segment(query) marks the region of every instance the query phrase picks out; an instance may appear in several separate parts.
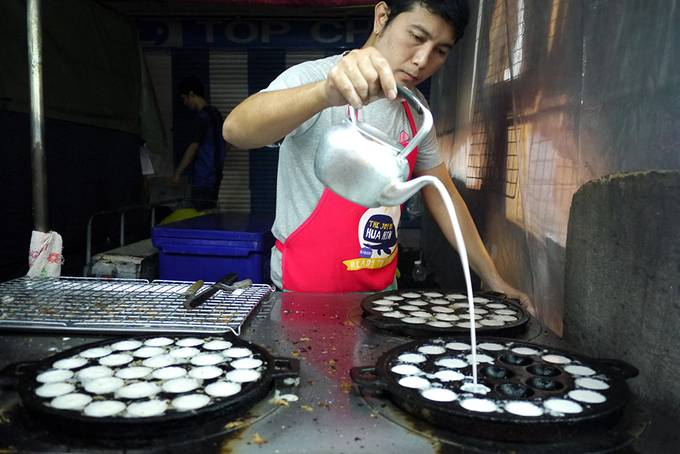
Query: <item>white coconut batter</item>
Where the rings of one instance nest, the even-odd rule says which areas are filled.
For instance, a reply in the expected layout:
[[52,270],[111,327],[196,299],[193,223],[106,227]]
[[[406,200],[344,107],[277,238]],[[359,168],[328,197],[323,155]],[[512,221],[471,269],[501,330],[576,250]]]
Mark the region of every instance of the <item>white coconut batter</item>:
[[104,366],[91,366],[77,372],[76,377],[81,381],[86,381],[95,379],[101,377],[112,376],[114,372],[111,368]]
[[165,354],[161,355],[155,356],[145,359],[142,364],[147,367],[154,368],[162,368],[170,366],[175,364],[179,361],[177,358],[169,354]]
[[225,350],[229,348],[233,345],[232,343],[224,340],[215,340],[207,342],[203,345],[203,349],[210,350]]
[[201,353],[191,358],[190,363],[196,366],[209,366],[218,364],[224,361],[224,357],[222,355],[215,353]]
[[577,387],[584,388],[594,390],[605,390],[609,388],[609,384],[604,381],[596,379],[586,377],[576,378],[575,383]]
[[261,374],[255,370],[251,369],[235,369],[226,373],[226,379],[233,382],[237,383],[241,383],[252,382],[258,380],[261,376]]
[[603,395],[597,392],[589,390],[582,390],[573,390],[568,393],[568,397],[574,400],[585,403],[595,404],[602,403],[606,401],[606,397]]
[[224,355],[231,358],[241,358],[249,356],[252,354],[251,350],[250,350],[246,348],[231,348],[223,352]]
[[50,403],[51,406],[57,409],[64,410],[81,410],[92,401],[92,397],[86,394],[78,393],[71,393],[55,397]]
[[166,367],[155,370],[152,374],[153,378],[161,380],[170,380],[178,378],[183,377],[188,373],[183,367],[172,366],[170,367]]
[[141,402],[136,402],[127,406],[127,416],[132,417],[150,417],[163,415],[168,407],[167,403],[162,400],[155,399]]
[[61,382],[65,381],[74,376],[74,372],[70,370],[64,369],[52,369],[38,375],[36,378],[38,382],[44,383]]
[[123,402],[112,400],[105,400],[103,401],[99,401],[93,402],[86,406],[83,411],[85,415],[92,417],[106,417],[113,416],[125,410],[126,406]]
[[468,344],[459,342],[453,342],[445,344],[447,345],[444,346],[449,349],[459,351],[464,351],[472,349],[470,348],[472,347]]
[[202,380],[210,380],[218,377],[222,375],[224,371],[220,368],[215,366],[206,366],[202,367],[194,368],[189,371],[189,375],[194,378]]
[[469,398],[461,401],[461,406],[466,409],[471,411],[487,413],[497,411],[498,407],[493,401],[487,399]]
[[216,397],[227,397],[238,393],[241,389],[241,385],[233,382],[217,381],[218,382],[212,383],[205,387],[205,392],[210,395]]
[[140,379],[145,377],[149,375],[152,371],[152,369],[148,367],[135,366],[131,367],[120,369],[115,373],[115,376],[125,379]]
[[107,347],[97,347],[82,351],[80,354],[81,357],[90,359],[99,358],[108,355],[112,352],[111,348]]
[[52,366],[57,369],[76,369],[83,366],[83,365],[87,364],[88,360],[84,358],[80,357],[72,357],[56,361]]
[[596,372],[592,369],[588,367],[584,366],[574,365],[569,365],[563,369],[568,373],[578,376],[587,376],[594,375]]
[[415,376],[408,376],[401,378],[398,382],[401,386],[414,389],[425,389],[430,387],[430,382],[426,379],[421,377]]
[[173,379],[167,381],[162,384],[162,391],[175,394],[183,393],[195,390],[200,386],[200,382],[193,378],[182,377]]
[[454,401],[458,397],[456,393],[450,390],[443,388],[430,388],[421,392],[421,395],[427,399],[440,402],[447,402]]
[[446,352],[446,350],[444,347],[435,345],[425,345],[418,348],[418,352],[428,355],[438,355],[442,354]]
[[178,397],[172,400],[171,404],[176,410],[181,411],[188,411],[198,409],[203,407],[207,405],[210,401],[210,397],[206,395],[200,394],[193,394],[189,395]]
[[109,394],[115,391],[120,388],[124,385],[124,380],[120,378],[116,377],[103,377],[89,381],[84,384],[84,389],[88,392],[92,394]]
[[564,399],[549,399],[544,402],[544,407],[549,410],[556,413],[563,414],[574,414],[582,412],[583,408],[577,403],[573,401]]
[[157,384],[150,382],[135,382],[118,389],[115,393],[116,397],[127,399],[137,399],[151,397],[159,393],[161,389]]
[[397,374],[402,375],[416,375],[421,374],[424,372],[417,367],[411,364],[400,364],[391,368],[391,371]]
[[535,417],[543,415],[544,411],[542,408],[532,403],[524,401],[514,401],[508,402],[505,406],[505,410],[510,413],[520,416],[531,417]]
[[571,362],[571,359],[561,355],[549,354],[547,355],[541,356],[543,360],[549,363],[556,364],[567,364]]
[[204,339],[194,338],[182,338],[184,339],[179,339],[175,344],[176,346],[183,347],[195,347],[200,345],[204,343]]
[[441,370],[434,374],[435,378],[443,382],[458,381],[462,380],[466,377],[464,375],[456,371],[452,370]]
[[46,398],[51,398],[67,394],[72,392],[75,390],[75,386],[73,384],[64,382],[56,382],[54,383],[48,383],[41,386],[35,389],[36,395]]
[[170,345],[174,343],[174,340],[166,337],[157,337],[159,338],[154,338],[146,340],[144,343],[144,345],[155,347],[160,347]]
[[262,360],[255,358],[243,358],[233,361],[231,364],[232,367],[236,369],[254,369],[259,367],[263,364]]
[[123,365],[129,363],[133,361],[133,357],[131,355],[122,353],[116,353],[118,354],[113,354],[103,357],[99,359],[99,364],[105,366],[114,367]]
[[115,343],[111,345],[111,348],[116,351],[124,351],[135,350],[143,345],[141,341],[135,340],[126,340],[120,341]]
[[456,369],[463,368],[468,366],[467,362],[461,359],[455,358],[443,358],[436,361],[436,365],[448,368],[452,368]]

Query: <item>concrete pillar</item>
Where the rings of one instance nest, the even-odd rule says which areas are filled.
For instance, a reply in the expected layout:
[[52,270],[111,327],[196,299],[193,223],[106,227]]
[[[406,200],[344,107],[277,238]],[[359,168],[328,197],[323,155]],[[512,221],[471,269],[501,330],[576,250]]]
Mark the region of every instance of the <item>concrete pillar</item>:
[[646,444],[642,452],[672,452],[677,448],[680,437],[676,427],[680,416],[680,171],[646,171],[626,174],[616,174],[586,183],[574,195],[571,208],[566,249],[565,303],[564,338],[578,351],[595,357],[624,359],[639,369],[641,374],[628,382],[636,399],[652,410],[652,423],[642,441]]

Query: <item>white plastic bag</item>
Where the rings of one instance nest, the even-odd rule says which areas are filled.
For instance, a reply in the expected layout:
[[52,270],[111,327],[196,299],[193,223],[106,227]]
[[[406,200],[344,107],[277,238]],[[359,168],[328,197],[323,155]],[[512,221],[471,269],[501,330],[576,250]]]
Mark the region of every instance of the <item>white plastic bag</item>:
[[56,232],[51,231],[47,233],[32,231],[28,261],[29,267],[27,277],[59,277],[61,273],[61,267],[63,263],[62,249],[63,245],[61,236]]

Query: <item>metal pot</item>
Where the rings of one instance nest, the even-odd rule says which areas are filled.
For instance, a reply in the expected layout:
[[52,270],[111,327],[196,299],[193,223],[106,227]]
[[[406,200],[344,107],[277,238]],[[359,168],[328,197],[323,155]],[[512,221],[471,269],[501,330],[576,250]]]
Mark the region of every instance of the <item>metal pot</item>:
[[[35,389],[41,385],[36,379],[37,375],[52,368],[52,364],[58,360],[72,357],[87,349],[109,345],[124,339],[109,339],[72,348],[41,360],[32,362],[16,363],[5,368],[0,375],[5,386],[9,386],[17,390],[24,406],[30,414],[38,419],[48,428],[59,434],[89,438],[104,442],[108,440],[135,445],[140,441],[166,436],[176,430],[185,430],[215,423],[224,425],[224,418],[233,418],[238,416],[268,394],[275,382],[290,378],[299,378],[299,359],[273,357],[267,350],[255,344],[243,340],[235,336],[228,335],[223,337],[235,346],[248,348],[264,361],[261,377],[257,381],[243,384],[241,392],[235,395],[223,398],[216,398],[214,402],[197,410],[185,411],[171,411],[161,416],[141,417],[125,417],[121,416],[94,418],[85,415],[78,411],[57,409],[46,404],[46,400],[36,396]],[[135,336],[134,339],[142,341],[156,336]],[[177,338],[190,337],[186,336],[171,336]]]
[[[469,333],[469,327],[454,326],[448,327],[438,327],[425,324],[412,324],[404,322],[400,319],[385,316],[384,312],[376,310],[374,302],[391,295],[399,295],[409,292],[421,293],[420,299],[429,304],[418,309],[425,312],[434,313],[431,309],[442,305],[435,306],[430,304],[431,299],[423,294],[429,292],[440,292],[442,289],[421,289],[415,290],[402,289],[394,291],[387,291],[372,294],[363,299],[361,304],[363,319],[368,325],[380,329],[387,330],[395,334],[416,338],[442,336],[464,335]],[[502,302],[506,306],[510,307],[516,312],[517,320],[506,322],[499,326],[481,326],[476,328],[477,334],[489,336],[512,336],[523,332],[526,328],[529,321],[529,315],[522,307],[518,300],[512,299],[501,293],[489,291],[479,291],[474,293],[474,297],[484,297],[494,303]],[[467,313],[467,307],[460,311]]]
[[[509,350],[484,353],[494,357],[493,364],[478,364],[480,381],[491,389],[487,395],[470,394],[460,390],[460,382],[450,382],[436,385],[456,392],[459,396],[451,402],[440,402],[425,398],[419,390],[405,387],[398,383],[403,376],[391,371],[401,354],[413,352],[426,345],[444,345],[449,342],[468,342],[467,337],[446,337],[414,341],[395,348],[382,355],[374,366],[353,367],[349,374],[360,390],[385,394],[396,406],[411,414],[444,429],[468,436],[492,440],[515,442],[560,442],[578,434],[592,433],[606,429],[617,423],[628,400],[628,388],[625,380],[637,376],[639,370],[624,361],[608,359],[595,359],[527,342],[521,342],[506,338],[484,337],[478,339],[479,344],[486,342],[538,350],[538,355],[513,355]],[[547,412],[537,416],[519,416],[504,410],[503,406],[512,401],[525,401],[540,405],[550,399],[564,399],[570,391],[577,389],[575,377],[566,371],[562,365],[549,363],[542,359],[546,354],[561,355],[570,359],[571,363],[593,368],[600,379],[606,380],[609,387],[598,392],[607,397],[605,402],[594,404],[580,403],[583,411],[574,414]],[[499,402],[500,410],[487,412],[471,411],[463,407],[462,400],[474,397]],[[435,370],[435,360],[430,359],[417,365],[427,376]],[[467,376],[471,376],[471,365],[458,370]]]
[[421,177],[407,182],[409,171],[407,157],[418,145],[431,129],[433,122],[431,113],[410,90],[398,84],[398,93],[423,116],[423,121],[417,133],[406,147],[394,142],[381,131],[363,122],[357,121],[354,109],[349,106],[349,116],[343,122],[328,129],[321,141],[315,155],[315,172],[320,181],[334,192],[351,201],[366,207],[395,206],[404,202],[425,185],[431,183],[431,177]]

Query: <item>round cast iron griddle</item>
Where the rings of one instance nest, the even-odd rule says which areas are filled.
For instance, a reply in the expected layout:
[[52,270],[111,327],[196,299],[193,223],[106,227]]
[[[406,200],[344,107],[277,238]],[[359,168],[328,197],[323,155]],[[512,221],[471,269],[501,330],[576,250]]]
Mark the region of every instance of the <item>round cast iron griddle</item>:
[[[454,299],[451,295],[462,295],[466,293],[431,289],[420,289],[414,290],[402,289],[372,294],[364,299],[361,305],[363,312],[364,319],[368,324],[377,328],[387,330],[395,334],[411,337],[425,337],[455,335],[469,333],[469,326],[457,326],[456,323],[467,322],[471,320],[462,319],[451,322],[454,326],[448,327],[438,327],[425,324],[413,324],[405,322],[398,318],[386,317],[384,312],[376,310],[375,302],[390,297],[413,293],[420,293],[419,299],[427,303],[417,309],[430,313],[434,316],[438,313],[432,308],[443,307],[451,308],[454,303],[465,303],[465,307],[455,307],[453,314],[458,316],[469,313],[466,295],[464,299]],[[501,293],[493,292],[475,292],[473,297],[481,297],[491,301],[484,303],[475,303],[475,309],[483,308],[489,311],[484,317],[488,317],[494,314],[495,310],[486,306],[490,304],[503,304],[515,313],[516,320],[503,322],[502,326],[489,326],[479,325],[479,319],[476,329],[477,333],[487,335],[497,335],[510,336],[518,334],[524,331],[529,320],[529,316],[516,299],[512,299]],[[446,299],[451,301],[450,305],[432,304],[431,301],[439,299]],[[441,297],[427,297],[424,293],[438,293],[444,295]],[[405,303],[416,298],[405,298],[401,301],[395,301],[396,304]],[[400,311],[408,315],[407,311]]]
[[[493,357],[493,363],[478,363],[478,382],[487,386],[491,391],[485,395],[461,391],[461,384],[472,381],[472,368],[469,364],[461,369],[447,368],[462,373],[466,377],[461,381],[442,381],[434,378],[433,373],[446,368],[434,364],[442,358],[463,359],[472,352],[448,349],[442,354],[425,354],[426,361],[415,364],[423,373],[415,375],[428,379],[431,387],[445,388],[457,394],[457,398],[449,402],[438,402],[425,398],[419,390],[400,385],[399,380],[406,376],[391,371],[394,366],[405,363],[397,358],[406,353],[420,353],[418,349],[425,346],[444,346],[452,342],[470,344],[467,337],[443,337],[410,342],[387,352],[381,356],[375,366],[355,367],[349,373],[360,389],[383,392],[400,408],[439,427],[469,436],[504,441],[538,442],[559,440],[583,431],[602,430],[616,423],[624,408],[628,398],[628,389],[625,379],[637,376],[638,370],[623,361],[593,359],[565,351],[526,342],[520,342],[505,338],[483,337],[478,339],[478,344],[489,343],[504,345],[504,350],[491,351],[478,348],[478,355],[483,354]],[[579,377],[566,372],[564,368],[571,365],[592,368],[596,373],[588,377],[604,381],[609,385],[608,389],[595,391],[607,397],[604,403],[588,404],[568,398],[568,392],[579,389],[574,380]],[[520,416],[506,411],[505,406],[512,401],[526,401],[544,409],[543,404],[550,399],[566,399],[579,404],[583,409],[582,413],[571,414],[546,411],[541,416]],[[468,410],[461,405],[462,401],[469,398],[489,399],[495,403],[499,410],[488,413]],[[541,359],[547,354],[564,356],[570,359],[570,364],[554,364]],[[515,354],[510,349],[525,347],[537,350],[539,354]]]
[[[62,433],[90,438],[101,438],[140,439],[166,435],[168,431],[185,429],[213,422],[216,418],[235,417],[267,395],[275,381],[299,377],[299,363],[298,359],[274,357],[262,347],[233,336],[193,336],[189,335],[169,336],[157,335],[110,339],[80,346],[70,349],[36,362],[21,363],[10,366],[10,371],[13,375],[23,404],[29,412],[42,420],[48,428],[55,429]],[[74,356],[83,351],[96,347],[107,346],[123,340],[136,340],[143,341],[158,337],[168,337],[176,341],[186,337],[196,337],[209,340],[226,340],[232,343],[232,347],[243,347],[251,350],[252,356],[262,360],[263,364],[257,369],[261,374],[260,378],[255,382],[242,383],[241,391],[234,395],[226,397],[212,397],[209,404],[199,409],[187,411],[178,411],[169,406],[164,415],[148,417],[127,417],[122,414],[109,417],[90,417],[78,410],[62,410],[49,406],[50,399],[35,395],[35,389],[43,384],[35,379],[41,373],[50,369],[56,361]],[[203,380],[202,386],[191,392],[180,394],[170,394],[162,391],[154,397],[168,400],[168,404],[173,398],[186,394],[201,393],[207,384],[219,379],[224,379],[224,375],[211,380]],[[127,404],[147,399],[121,399],[108,394],[107,399],[119,400]],[[136,358],[133,362],[120,366],[111,368],[115,370],[126,367],[140,365],[143,360]],[[233,369],[228,362],[217,364],[225,373]],[[98,364],[98,359],[92,359],[85,365],[73,371],[76,372],[83,368]],[[88,393],[78,383],[74,392]],[[200,352],[216,352],[203,349],[198,345]],[[68,381],[75,384],[77,380],[75,376]],[[176,364],[180,366],[192,367],[188,364]],[[138,380],[125,380],[127,384]],[[143,380],[159,381],[154,379],[148,378]]]

